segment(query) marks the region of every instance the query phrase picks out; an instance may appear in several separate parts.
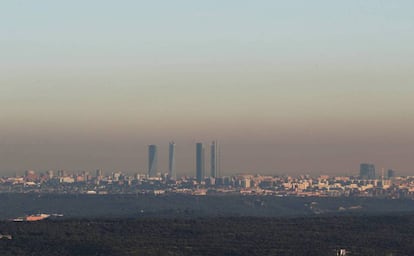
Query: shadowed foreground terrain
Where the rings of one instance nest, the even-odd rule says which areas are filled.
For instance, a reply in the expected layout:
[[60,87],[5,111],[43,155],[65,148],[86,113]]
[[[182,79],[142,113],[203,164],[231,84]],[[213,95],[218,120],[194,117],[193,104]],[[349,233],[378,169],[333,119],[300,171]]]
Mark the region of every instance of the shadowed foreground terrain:
[[84,219],[50,220],[32,223],[0,222],[0,233],[12,235],[12,240],[0,239],[0,255],[155,255],[336,255],[335,249],[342,248],[349,250],[349,255],[414,255],[414,215],[400,216],[336,216],[296,218],[264,218],[248,217],[226,218],[164,219],[132,219],[88,220]]
[[45,194],[0,194],[0,221],[36,213],[56,213],[63,214],[65,218],[75,219],[84,218],[151,218],[155,217],[164,218],[230,217],[273,217],[312,216],[324,214],[346,215],[350,214],[379,215],[414,212],[414,200],[400,199],[396,200],[372,198],[349,198],[345,197],[335,198],[308,197],[304,198],[296,197],[250,196],[231,195],[227,196],[201,196],[179,195],[152,196],[148,195],[67,195]]

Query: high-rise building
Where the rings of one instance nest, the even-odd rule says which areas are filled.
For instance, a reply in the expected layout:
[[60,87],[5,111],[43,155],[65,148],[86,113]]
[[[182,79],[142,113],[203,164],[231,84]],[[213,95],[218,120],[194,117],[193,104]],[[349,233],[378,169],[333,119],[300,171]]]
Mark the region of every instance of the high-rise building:
[[148,175],[151,177],[155,177],[157,174],[157,163],[158,159],[157,150],[157,146],[155,145],[149,145],[148,148]]
[[67,174],[65,170],[58,170],[58,177],[63,177],[67,176]]
[[373,164],[363,163],[361,164],[360,165],[360,177],[361,179],[365,179],[369,180],[377,178],[376,177],[375,170],[375,166]]
[[31,170],[26,170],[25,173],[25,180],[28,181],[36,181],[38,178],[37,173],[36,175],[35,171]]
[[219,146],[217,141],[213,141],[210,147],[210,154],[211,160],[210,164],[211,170],[211,177],[215,177],[213,178],[219,177],[220,173],[220,155]]
[[172,179],[176,179],[175,161],[175,142],[170,142],[169,145],[169,177]]
[[54,177],[54,171],[52,170],[50,170],[46,172],[48,178],[51,179]]
[[205,177],[205,149],[203,143],[196,143],[196,177],[198,182],[201,182]]
[[96,172],[96,179],[97,181],[101,181],[103,177],[103,173],[101,169],[97,169]]
[[390,169],[387,171],[387,175],[388,179],[390,179],[396,176],[396,174],[394,170]]

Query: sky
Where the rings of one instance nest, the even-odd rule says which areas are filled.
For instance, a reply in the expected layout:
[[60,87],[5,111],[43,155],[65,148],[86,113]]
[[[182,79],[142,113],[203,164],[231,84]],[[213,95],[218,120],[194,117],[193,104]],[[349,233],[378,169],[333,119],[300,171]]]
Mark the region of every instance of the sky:
[[372,162],[379,168],[393,168],[401,175],[414,175],[414,30],[414,2],[410,0],[351,0],[345,1],[309,0],[211,0],[207,1],[181,0],[172,1],[108,0],[69,1],[41,0],[36,1],[2,0],[0,7],[0,175],[20,173],[28,169],[42,171],[51,169],[92,170],[100,168],[109,173],[114,170],[145,173],[147,169],[147,144],[159,144],[159,165],[161,170],[167,170],[168,142],[174,140],[177,145],[177,173],[183,175],[193,175],[195,167],[195,143],[202,140],[207,145],[213,140],[219,140],[222,148],[222,174],[244,173],[287,174],[357,174],[360,162]]

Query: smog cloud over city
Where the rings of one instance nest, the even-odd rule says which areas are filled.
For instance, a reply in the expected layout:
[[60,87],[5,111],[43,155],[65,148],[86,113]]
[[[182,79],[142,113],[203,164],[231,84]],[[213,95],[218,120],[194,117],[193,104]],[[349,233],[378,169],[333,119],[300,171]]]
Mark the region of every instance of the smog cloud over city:
[[412,155],[414,151],[413,86],[414,34],[413,1],[259,1],[163,1],[121,1],[45,1],[5,1],[0,4],[0,173],[6,175],[27,170],[103,170],[147,173],[149,144],[158,145],[158,168],[163,171],[168,169],[168,141],[176,141],[176,169],[178,175],[195,174],[196,142],[211,143],[214,139],[220,142],[221,169],[224,174],[246,173],[279,174],[325,174],[358,175],[360,162],[374,163],[379,170],[392,168],[402,175],[414,170]]

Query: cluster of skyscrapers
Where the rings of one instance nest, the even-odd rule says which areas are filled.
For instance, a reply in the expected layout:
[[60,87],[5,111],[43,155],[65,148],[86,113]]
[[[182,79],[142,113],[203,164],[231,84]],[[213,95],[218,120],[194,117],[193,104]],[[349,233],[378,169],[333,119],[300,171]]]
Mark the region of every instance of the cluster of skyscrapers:
[[386,174],[384,173],[381,174],[383,175],[379,175],[376,173],[375,164],[363,163],[361,164],[360,165],[360,178],[366,180],[373,180],[380,177],[383,178],[390,178],[395,177],[395,171],[391,169],[388,170]]
[[[219,145],[217,141],[213,141],[210,146],[210,175],[206,175],[205,166],[206,166],[205,155],[205,145],[200,142],[196,143],[196,177],[197,181],[201,182],[205,177],[209,176],[214,178],[219,177],[220,173],[220,152]],[[148,174],[151,178],[157,176],[158,170],[157,163],[158,165],[158,158],[157,145],[148,145]],[[168,174],[171,179],[176,179],[175,156],[175,142],[169,142],[169,153]]]

